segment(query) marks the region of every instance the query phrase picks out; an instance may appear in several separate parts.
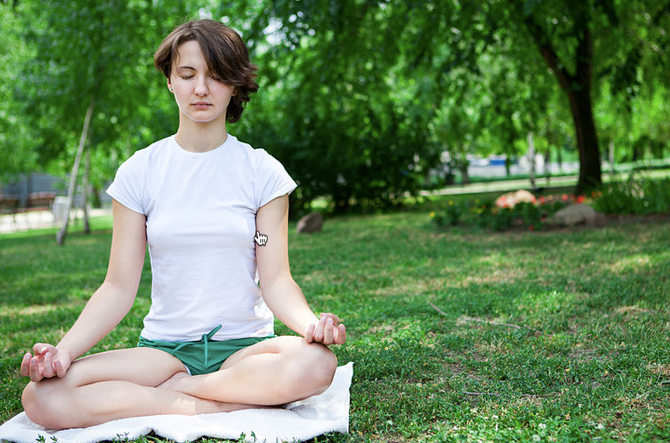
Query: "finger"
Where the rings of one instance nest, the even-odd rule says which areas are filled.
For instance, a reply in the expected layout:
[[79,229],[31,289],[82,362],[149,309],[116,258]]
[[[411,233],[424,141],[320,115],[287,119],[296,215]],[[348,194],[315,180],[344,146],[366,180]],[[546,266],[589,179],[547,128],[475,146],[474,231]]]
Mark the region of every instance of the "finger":
[[317,323],[314,334],[314,341],[318,342],[322,342],[324,337],[324,333],[325,321],[323,318]]
[[46,378],[50,378],[54,376],[53,361],[51,352],[47,352],[44,356],[43,365],[43,370],[45,379]]
[[326,321],[325,323],[324,332],[324,337],[322,343],[326,345],[329,345],[333,343],[333,332],[334,326],[333,319],[329,317]]
[[330,313],[321,313],[321,318],[332,318],[335,325],[337,326],[340,322],[341,321],[339,317],[337,315]]
[[54,368],[58,377],[61,378],[63,378],[64,377],[66,373],[66,369],[65,369],[60,361],[56,360],[54,363]]
[[43,343],[38,343],[33,346],[33,352],[36,356],[40,355],[44,355],[48,350],[48,345],[47,345]]
[[32,356],[32,354],[28,353],[26,353],[23,358],[21,364],[21,375],[24,376],[30,376],[30,363]]
[[308,343],[311,343],[314,339],[315,324],[310,324],[307,328],[305,332],[305,338]]
[[328,344],[339,344],[340,338],[340,331],[338,326],[334,326],[333,329],[333,336],[332,341]]
[[38,382],[43,378],[40,373],[38,357],[34,357],[31,359],[30,366],[30,377],[33,382]]
[[336,343],[339,344],[344,344],[346,341],[346,330],[345,325],[341,324],[338,327],[338,338]]

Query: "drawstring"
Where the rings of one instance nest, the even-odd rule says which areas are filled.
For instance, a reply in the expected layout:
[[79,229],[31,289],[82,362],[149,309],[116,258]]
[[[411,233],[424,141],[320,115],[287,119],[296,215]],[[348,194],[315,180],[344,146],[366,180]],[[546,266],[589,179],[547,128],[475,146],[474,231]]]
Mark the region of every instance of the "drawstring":
[[204,364],[207,365],[208,363],[208,343],[213,337],[222,327],[220,324],[206,334],[203,334],[200,341],[196,342],[183,342],[176,347],[171,353],[173,355],[181,349],[186,346],[195,344],[204,343],[204,349],[205,357]]
[[209,365],[208,364],[208,343],[212,338],[215,334],[217,332],[222,328],[222,325],[219,325],[216,327],[208,333],[207,334],[203,334],[202,339],[204,341],[205,347],[205,366]]

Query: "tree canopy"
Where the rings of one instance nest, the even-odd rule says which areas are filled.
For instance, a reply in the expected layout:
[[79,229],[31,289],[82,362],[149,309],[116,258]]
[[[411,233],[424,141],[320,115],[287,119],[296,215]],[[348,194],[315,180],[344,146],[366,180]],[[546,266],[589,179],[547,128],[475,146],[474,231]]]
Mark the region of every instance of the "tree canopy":
[[164,79],[152,67],[152,51],[175,25],[189,18],[212,17],[241,32],[259,69],[260,89],[240,121],[228,129],[256,147],[263,147],[280,159],[301,187],[292,197],[296,209],[305,209],[316,196],[328,197],[336,209],[391,205],[429,185],[428,172],[448,166],[463,169],[470,155],[506,154],[510,158],[524,153],[529,132],[546,153],[572,145],[580,161],[578,192],[600,186],[603,146],[611,147],[618,161],[665,155],[670,128],[667,122],[670,0],[513,0],[497,1],[419,0],[408,2],[377,0],[260,0],[256,2],[149,0],[87,2],[82,0],[50,1],[21,0],[0,3],[4,29],[0,36],[0,53],[2,74],[12,81],[0,83],[0,149],[11,154],[0,160],[0,171],[8,174],[43,164],[54,170],[70,170],[88,104],[95,103],[86,144],[91,149],[94,184],[109,181],[119,163],[132,152],[176,130],[176,110],[165,90]]

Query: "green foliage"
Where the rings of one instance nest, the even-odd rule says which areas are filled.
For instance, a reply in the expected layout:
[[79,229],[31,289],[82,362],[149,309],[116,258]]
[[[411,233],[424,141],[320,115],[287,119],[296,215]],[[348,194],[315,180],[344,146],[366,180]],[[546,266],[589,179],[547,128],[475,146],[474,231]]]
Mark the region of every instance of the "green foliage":
[[35,156],[31,144],[34,140],[31,127],[23,116],[27,109],[26,103],[17,102],[14,98],[14,94],[21,81],[21,72],[15,68],[25,63],[30,57],[30,51],[26,44],[21,39],[18,31],[20,22],[12,8],[0,6],[0,21],[4,29],[0,33],[0,88],[0,153],[0,183],[6,180],[11,182],[11,177],[36,167]]
[[[99,186],[110,180],[117,166],[134,151],[175,131],[177,112],[161,77],[152,67],[152,54],[159,42],[179,22],[199,16],[216,18],[241,32],[259,69],[260,90],[240,122],[227,128],[230,132],[278,157],[301,186],[292,196],[292,208],[305,212],[315,197],[326,197],[335,209],[388,207],[397,204],[405,193],[415,193],[426,184],[442,187],[467,165],[469,155],[522,154],[527,148],[526,135],[533,131],[539,153],[572,152],[581,141],[574,136],[571,106],[565,95],[591,89],[599,138],[612,143],[616,162],[666,155],[669,134],[667,60],[669,1],[568,0],[511,2],[490,0],[474,2],[441,1],[381,2],[361,0],[261,1],[103,1],[66,0],[62,2],[25,0],[1,4],[0,73],[7,81],[0,84],[0,174],[21,172],[39,164],[59,174],[69,170],[86,108],[92,96],[97,97],[90,142],[93,153],[93,182]],[[427,173],[441,167],[448,174],[426,180]],[[587,158],[591,166],[598,162],[599,153],[592,150]],[[545,66],[553,54],[556,58],[551,71]]]
[[607,214],[637,214],[642,215],[667,213],[670,209],[670,179],[655,180],[640,178],[642,179],[632,180],[621,182],[611,182],[603,186],[602,192],[594,202],[594,208],[598,211]]
[[[95,103],[88,141],[92,154],[92,184],[98,188],[109,182],[120,162],[137,149],[173,132],[176,127],[176,112],[160,74],[153,69],[152,56],[155,48],[180,17],[186,16],[184,2],[155,6],[150,2],[113,0],[93,3],[81,0],[68,0],[56,2],[21,1],[12,11],[11,31],[25,54],[21,57],[15,56],[17,63],[6,68],[16,80],[12,87],[10,102],[15,106],[15,118],[20,115],[20,122],[30,128],[29,136],[17,137],[11,141],[27,144],[30,148],[25,150],[53,173],[60,174],[71,169],[86,110],[93,99]],[[3,15],[10,10],[2,8]]]

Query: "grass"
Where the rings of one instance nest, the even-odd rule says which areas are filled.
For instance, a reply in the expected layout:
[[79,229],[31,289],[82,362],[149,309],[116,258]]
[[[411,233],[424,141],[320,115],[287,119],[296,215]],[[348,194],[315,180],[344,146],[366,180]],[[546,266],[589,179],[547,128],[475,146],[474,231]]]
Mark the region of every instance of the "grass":
[[[317,313],[324,310],[338,313],[348,325],[348,344],[335,349],[341,363],[356,362],[352,388],[350,434],[319,437],[318,442],[527,441],[660,441],[670,439],[670,239],[668,222],[619,224],[601,229],[579,229],[537,233],[490,233],[467,229],[440,231],[433,227],[426,211],[327,219],[322,233],[306,237],[290,232],[292,272]],[[65,248],[57,248],[53,235],[37,234],[0,236],[0,422],[21,411],[20,394],[26,381],[17,374],[21,356],[35,340],[56,341],[78,316],[88,296],[104,278],[110,241],[109,222],[101,220],[94,235],[71,234]],[[127,318],[93,350],[97,351],[134,345],[149,304],[150,278],[147,264],[136,303]],[[278,332],[287,333],[286,327],[278,325]]]

